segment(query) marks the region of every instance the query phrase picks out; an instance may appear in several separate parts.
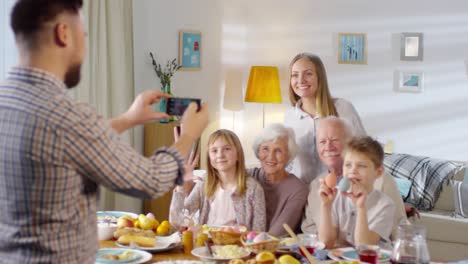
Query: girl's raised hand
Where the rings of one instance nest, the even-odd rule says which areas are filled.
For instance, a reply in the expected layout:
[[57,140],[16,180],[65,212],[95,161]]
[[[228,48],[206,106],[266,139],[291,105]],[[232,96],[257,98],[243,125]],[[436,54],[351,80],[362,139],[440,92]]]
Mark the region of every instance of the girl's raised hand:
[[198,153],[196,154],[192,151],[189,156],[189,157],[185,162],[184,167],[185,173],[183,177],[184,182],[184,186],[177,186],[176,189],[177,192],[182,192],[187,196],[188,196],[193,188],[194,184],[194,182],[193,182],[196,178],[193,173],[193,171],[198,162],[199,155]]

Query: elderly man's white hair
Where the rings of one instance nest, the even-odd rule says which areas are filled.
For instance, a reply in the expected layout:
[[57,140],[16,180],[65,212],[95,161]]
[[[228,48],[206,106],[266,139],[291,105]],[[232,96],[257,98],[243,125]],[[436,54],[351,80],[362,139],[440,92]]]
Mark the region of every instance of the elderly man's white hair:
[[278,138],[285,137],[288,143],[288,159],[289,157],[288,164],[293,160],[297,153],[298,149],[295,139],[295,134],[293,129],[286,127],[282,124],[278,123],[273,123],[264,128],[260,133],[255,139],[253,145],[253,150],[257,158],[259,158],[258,154],[259,150],[261,144],[267,141],[273,140],[277,140]]
[[319,120],[318,127],[319,127],[328,123],[336,123],[340,124],[344,131],[345,141],[346,141],[350,140],[353,136],[353,132],[349,123],[347,120],[336,116],[331,115],[333,116],[328,116]]

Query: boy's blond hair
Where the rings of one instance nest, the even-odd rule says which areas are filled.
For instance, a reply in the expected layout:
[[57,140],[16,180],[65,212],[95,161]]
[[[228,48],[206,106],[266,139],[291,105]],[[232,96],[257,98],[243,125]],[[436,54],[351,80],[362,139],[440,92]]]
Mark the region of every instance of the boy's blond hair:
[[380,143],[376,140],[369,136],[364,136],[362,137],[354,137],[347,143],[346,151],[356,152],[364,155],[369,158],[376,168],[383,166],[384,153],[383,149]]

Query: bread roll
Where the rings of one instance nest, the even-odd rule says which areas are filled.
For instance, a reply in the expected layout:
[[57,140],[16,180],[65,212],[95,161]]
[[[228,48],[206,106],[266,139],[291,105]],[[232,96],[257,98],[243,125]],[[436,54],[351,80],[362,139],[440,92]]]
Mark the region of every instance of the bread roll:
[[132,241],[136,243],[138,246],[145,247],[154,247],[156,242],[155,237],[149,237],[139,236],[127,234],[119,237],[118,242],[121,244],[125,245],[129,245]]

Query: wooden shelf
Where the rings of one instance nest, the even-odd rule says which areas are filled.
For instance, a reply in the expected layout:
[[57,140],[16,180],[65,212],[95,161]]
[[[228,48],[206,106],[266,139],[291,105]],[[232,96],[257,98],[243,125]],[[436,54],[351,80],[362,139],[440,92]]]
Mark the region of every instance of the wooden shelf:
[[[165,123],[154,122],[150,123],[144,125],[144,156],[151,156],[156,149],[165,146],[171,146],[174,142],[173,129],[179,123],[175,122]],[[165,194],[163,196],[153,200],[145,200],[143,208],[144,208],[144,213],[152,212],[159,221],[168,220],[170,203],[172,198],[172,189]]]

